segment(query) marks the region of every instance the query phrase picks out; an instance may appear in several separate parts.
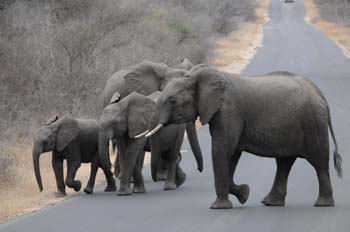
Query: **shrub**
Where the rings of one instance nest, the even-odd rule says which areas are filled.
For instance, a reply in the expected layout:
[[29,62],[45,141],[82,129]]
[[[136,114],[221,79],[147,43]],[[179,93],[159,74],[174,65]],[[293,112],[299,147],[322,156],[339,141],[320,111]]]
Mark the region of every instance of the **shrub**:
[[[185,56],[195,63],[208,62],[211,50],[216,39],[234,29],[242,22],[254,19],[254,5],[257,0],[239,0],[235,1],[221,0],[183,0],[179,1],[167,0],[99,0],[5,0],[0,2],[0,114],[3,118],[0,122],[0,141],[4,141],[11,146],[17,144],[19,137],[30,138],[34,128],[39,126],[54,114],[69,114],[75,117],[98,117],[100,112],[99,97],[106,81],[115,71],[146,59],[175,65]],[[7,154],[1,154],[0,164],[7,168],[13,166],[16,161]],[[12,172],[0,167],[1,182],[11,180]],[[31,160],[30,154],[25,154],[26,159]]]
[[321,15],[321,17],[331,22],[345,26],[350,26],[350,2],[347,0],[314,0],[315,3],[320,11]]

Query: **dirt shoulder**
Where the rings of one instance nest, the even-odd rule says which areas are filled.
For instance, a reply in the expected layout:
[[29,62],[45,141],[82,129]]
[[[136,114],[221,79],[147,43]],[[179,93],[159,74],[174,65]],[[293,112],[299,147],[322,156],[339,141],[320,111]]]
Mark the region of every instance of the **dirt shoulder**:
[[218,41],[216,47],[214,51],[214,57],[212,60],[211,65],[212,65],[221,70],[234,73],[239,73],[243,70],[259,49],[262,45],[263,37],[263,27],[269,19],[268,14],[268,8],[270,0],[263,0],[258,2],[255,11],[256,16],[256,20],[252,22],[243,23],[238,30],[231,33],[226,37]]
[[334,41],[348,58],[350,58],[350,27],[345,26],[341,26],[331,22],[325,20],[320,17],[319,10],[317,6],[314,1],[315,0],[305,0],[306,15],[305,20],[306,21],[311,24],[329,37]]
[[[82,183],[82,188],[80,192],[75,192],[71,189],[66,187],[67,197],[58,198],[54,195],[57,190],[54,173],[52,168],[51,161],[52,156],[51,153],[45,153],[41,155],[40,160],[41,171],[44,191],[40,193],[35,179],[34,170],[31,163],[28,163],[28,156],[31,156],[31,147],[29,141],[22,141],[23,143],[17,147],[8,147],[3,151],[10,155],[16,157],[15,168],[16,173],[10,181],[0,188],[0,223],[19,216],[38,211],[48,206],[53,205],[58,202],[83,193],[83,189],[87,183],[90,173],[90,164],[82,164],[77,173],[76,180],[80,180]],[[106,182],[102,171],[100,168],[96,177],[96,182],[95,186],[103,185]],[[111,156],[111,160],[114,161],[115,156]],[[66,162],[64,162],[64,167],[66,172]]]

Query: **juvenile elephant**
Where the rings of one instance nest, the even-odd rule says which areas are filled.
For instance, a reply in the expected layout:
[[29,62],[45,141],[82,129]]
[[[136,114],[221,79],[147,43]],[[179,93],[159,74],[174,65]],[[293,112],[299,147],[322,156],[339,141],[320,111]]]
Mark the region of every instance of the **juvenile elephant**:
[[[76,172],[82,163],[91,163],[91,171],[88,183],[84,190],[85,192],[89,194],[93,193],[93,189],[98,168],[100,165],[98,154],[98,134],[99,128],[96,120],[86,119],[74,119],[68,116],[59,119],[56,117],[45,125],[37,130],[34,135],[33,158],[34,168],[36,179],[41,192],[43,189],[40,171],[39,158],[42,153],[52,151],[52,164],[55,174],[58,191],[56,195],[59,196],[66,196],[63,169],[63,160],[66,159],[67,163],[67,170],[66,185],[76,191],[79,191],[81,187],[81,182],[75,179]],[[104,191],[115,191],[116,189],[115,181],[112,176],[105,173],[108,184]]]
[[229,193],[235,195],[242,204],[247,200],[249,193],[248,185],[238,185],[234,183],[233,176],[239,159],[243,151],[265,157],[275,157],[277,165],[277,170],[274,183],[270,192],[262,201],[263,204],[271,206],[284,206],[287,189],[287,181],[290,170],[297,157],[304,158],[315,168],[319,183],[319,196],[314,206],[333,206],[334,202],[329,174],[329,147],[328,128],[329,128],[335,145],[334,160],[334,165],[338,175],[342,176],[341,161],[333,131],[328,103],[318,88],[310,81],[302,77],[286,72],[276,72],[260,76],[250,77],[244,77],[219,71],[212,68],[203,68],[192,74],[187,78],[173,80],[165,87],[156,106],[156,114],[161,116],[157,129],[170,123],[183,123],[193,121],[199,116],[202,125],[209,123],[209,128],[212,139],[212,156],[215,181],[215,187],[217,198],[210,208],[232,208],[232,204],[228,197]]
[[109,141],[112,140],[116,142],[120,162],[122,166],[120,176],[120,187],[117,195],[131,195],[130,182],[132,175],[134,182],[133,193],[143,193],[146,191],[144,185],[142,173],[139,165],[136,165],[138,159],[143,161],[146,138],[143,136],[138,135],[147,130],[150,126],[150,122],[152,114],[154,111],[154,102],[150,99],[135,92],[130,94],[116,103],[108,105],[103,111],[100,117],[99,138],[99,155],[103,169],[109,176],[113,174],[110,169],[109,152]]
[[[116,91],[120,94],[119,98],[122,99],[134,91],[142,94],[146,96],[151,94],[156,91],[161,91],[172,78],[182,77],[190,70],[194,71],[204,66],[202,64],[194,66],[188,59],[183,59],[180,64],[176,65],[175,68],[171,67],[163,63],[158,63],[145,60],[140,63],[117,72],[109,78],[103,91],[102,90],[101,98],[103,107],[105,107],[109,104],[112,97]],[[192,151],[198,154],[200,151],[197,135],[194,123],[189,123],[186,128]],[[118,155],[115,164],[116,177],[117,175],[118,177],[120,168],[119,169]],[[158,174],[160,177],[165,175],[165,169],[163,172]]]

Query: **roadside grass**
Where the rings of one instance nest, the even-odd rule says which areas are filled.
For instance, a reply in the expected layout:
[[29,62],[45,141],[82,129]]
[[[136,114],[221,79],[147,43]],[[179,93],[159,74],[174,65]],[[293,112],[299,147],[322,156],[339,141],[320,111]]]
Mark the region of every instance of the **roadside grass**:
[[211,64],[221,70],[233,73],[239,73],[243,70],[260,47],[261,47],[263,39],[263,28],[264,24],[268,21],[268,8],[270,0],[263,0],[258,2],[255,9],[255,13],[256,17],[254,21],[242,23],[237,31],[234,31],[227,36],[223,38],[218,41],[214,50],[214,55]]
[[[333,40],[337,45],[343,51],[344,55],[350,58],[350,25],[342,25],[339,23],[335,23],[327,20],[323,18],[320,12],[320,7],[322,7],[315,3],[315,0],[305,0],[305,7],[307,11],[305,20],[316,27],[319,30],[325,34]],[[349,16],[350,19],[350,12],[348,12]]]

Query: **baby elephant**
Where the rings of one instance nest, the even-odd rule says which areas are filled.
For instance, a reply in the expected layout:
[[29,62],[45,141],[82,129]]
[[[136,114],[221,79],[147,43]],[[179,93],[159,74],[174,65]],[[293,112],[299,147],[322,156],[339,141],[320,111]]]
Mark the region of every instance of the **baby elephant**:
[[[84,190],[87,194],[92,194],[98,168],[100,165],[98,154],[98,135],[99,127],[96,120],[88,119],[74,119],[68,116],[66,116],[60,119],[56,116],[54,119],[50,120],[47,124],[36,131],[34,136],[33,157],[35,175],[40,191],[43,191],[39,162],[39,158],[42,153],[52,151],[52,164],[55,174],[58,191],[56,196],[66,196],[65,184],[76,191],[81,190],[81,182],[78,180],[74,180],[78,168],[80,167],[81,163],[91,163],[91,171],[88,183]],[[112,176],[105,173],[107,184],[105,191],[116,191],[116,186],[115,181]],[[65,158],[67,162],[67,176],[64,184],[63,161]]]

